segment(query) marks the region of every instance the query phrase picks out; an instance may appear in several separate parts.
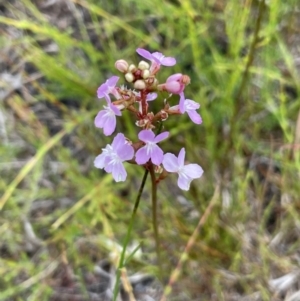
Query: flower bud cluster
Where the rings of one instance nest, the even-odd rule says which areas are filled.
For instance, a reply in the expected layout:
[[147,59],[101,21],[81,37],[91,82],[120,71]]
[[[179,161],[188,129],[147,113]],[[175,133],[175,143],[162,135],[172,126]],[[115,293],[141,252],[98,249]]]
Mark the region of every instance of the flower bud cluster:
[[[137,48],[137,53],[151,63],[142,60],[136,65],[130,64],[124,59],[117,60],[114,67],[123,74],[124,79],[133,89],[128,88],[125,86],[116,86],[119,80],[119,76],[113,76],[98,88],[97,95],[99,99],[105,98],[106,102],[104,109],[99,112],[95,119],[95,126],[102,129],[106,136],[112,135],[116,128],[116,116],[121,116],[123,110],[128,110],[132,112],[134,117],[134,123],[141,129],[138,135],[138,140],[134,143],[125,138],[124,134],[118,133],[111,144],[102,149],[102,153],[95,159],[94,165],[98,168],[104,169],[106,172],[111,173],[115,181],[125,181],[127,176],[123,163],[126,161],[149,168],[149,164],[155,165],[155,170],[161,172],[157,181],[163,179],[168,172],[174,172],[179,174],[178,185],[182,190],[188,190],[193,179],[201,177],[203,170],[199,165],[195,164],[184,165],[185,152],[184,147],[180,152],[178,157],[170,153],[164,154],[163,151],[157,144],[169,136],[169,132],[165,131],[156,135],[153,131],[158,125],[167,120],[170,115],[180,115],[186,113],[195,124],[202,124],[202,119],[196,110],[201,106],[196,102],[189,99],[185,99],[184,92],[185,87],[190,83],[190,78],[186,75],[179,73],[171,75],[164,83],[160,84],[157,78],[157,74],[162,66],[172,66],[176,64],[176,60],[171,57],[166,57],[161,53],[157,52],[151,53],[145,49]],[[171,94],[179,95],[179,100],[178,104],[171,107],[165,99],[159,112],[153,112],[149,110],[149,102],[154,101],[158,96],[156,92],[161,92],[165,91]],[[110,100],[113,95],[114,101]]]

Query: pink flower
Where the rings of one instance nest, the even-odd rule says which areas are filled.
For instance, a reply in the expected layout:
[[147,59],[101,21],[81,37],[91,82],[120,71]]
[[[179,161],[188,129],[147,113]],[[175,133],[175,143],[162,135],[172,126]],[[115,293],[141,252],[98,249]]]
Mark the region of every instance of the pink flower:
[[192,121],[196,124],[200,124],[202,123],[202,119],[200,115],[195,111],[200,108],[200,104],[194,101],[189,99],[185,99],[184,102],[184,111],[182,112],[187,112],[188,115]]
[[183,98],[183,100],[180,100],[180,101],[179,105],[173,106],[169,108],[170,111],[177,112],[179,111],[181,113],[187,112],[188,115],[192,121],[193,122],[196,124],[200,124],[202,123],[202,119],[198,112],[195,111],[200,108],[200,104],[192,100]]
[[95,126],[99,128],[103,128],[103,133],[107,136],[111,135],[114,131],[116,127],[116,116],[121,116],[121,111],[113,104],[111,102],[110,98],[107,99],[107,102],[108,106],[104,106],[104,110],[99,111],[94,121]]
[[184,92],[185,86],[190,82],[190,78],[187,76],[180,73],[179,73],[171,75],[167,78],[166,83],[162,84],[158,86],[159,89],[167,91],[170,93],[174,94],[178,94],[180,97],[179,105],[179,109],[181,113],[184,113],[184,103],[185,99]]
[[174,154],[168,153],[165,154],[162,163],[166,171],[173,173],[178,173],[179,177],[178,178],[178,186],[183,190],[189,190],[191,181],[194,179],[199,178],[201,177],[203,173],[203,169],[197,164],[190,164],[184,165],[185,154],[185,150],[186,149],[182,148],[177,158]]
[[151,61],[152,64],[151,65],[150,70],[149,70],[151,74],[156,74],[159,70],[161,65],[166,66],[172,66],[176,64],[176,59],[171,57],[165,57],[162,53],[158,52],[151,53],[148,51],[144,49],[140,48],[139,47],[136,51],[138,54],[147,59]]
[[155,137],[155,134],[150,130],[142,130],[139,134],[138,136],[141,141],[145,142],[145,145],[136,152],[136,160],[137,164],[142,165],[146,163],[150,158],[152,162],[152,163],[156,165],[162,164],[161,163],[163,159],[163,152],[159,146],[156,144],[165,139],[169,136],[169,132],[165,132],[161,133]]
[[104,98],[109,102],[110,100],[109,94],[113,94],[118,100],[120,98],[119,94],[115,87],[117,82],[118,82],[119,78],[118,76],[112,76],[103,84],[98,88],[97,92],[97,96],[99,99]]
[[112,173],[113,178],[117,182],[122,181],[126,181],[127,173],[123,165],[123,162],[132,159],[134,155],[134,149],[125,138],[123,134],[119,133],[113,140],[112,145],[108,145],[103,149],[101,154],[95,158],[94,165],[97,168],[103,169],[108,173]]
[[150,52],[144,49],[140,48],[139,48],[135,50],[137,51],[136,52],[143,57],[151,61],[151,62],[155,62],[157,64],[165,66],[172,66],[176,64],[176,59],[171,57],[165,57],[162,53],[158,52],[155,52],[151,54]]
[[165,90],[173,94],[179,94],[184,91],[185,85],[182,81],[182,77],[184,76],[180,73],[176,73],[178,74],[174,74],[168,77],[165,84]]

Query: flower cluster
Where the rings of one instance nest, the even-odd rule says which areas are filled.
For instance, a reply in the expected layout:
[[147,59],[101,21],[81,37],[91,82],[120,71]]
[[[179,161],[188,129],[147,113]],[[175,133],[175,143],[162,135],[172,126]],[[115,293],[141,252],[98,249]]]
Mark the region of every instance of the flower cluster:
[[[155,165],[155,169],[159,174],[157,182],[164,178],[167,173],[178,173],[178,186],[184,190],[188,190],[192,180],[201,177],[203,170],[198,164],[189,164],[185,165],[185,149],[182,148],[177,158],[174,154],[168,153],[165,154],[158,144],[169,136],[169,132],[165,131],[157,134],[153,131],[160,124],[165,121],[172,115],[180,115],[186,113],[195,124],[202,124],[202,118],[196,110],[201,106],[196,102],[185,98],[184,91],[185,87],[190,83],[190,78],[186,75],[179,73],[174,74],[168,77],[165,83],[159,84],[158,80],[156,76],[159,71],[161,66],[172,66],[176,64],[176,60],[171,57],[165,57],[162,53],[158,52],[151,53],[145,49],[137,48],[137,53],[151,63],[141,60],[138,65],[130,64],[123,59],[116,61],[115,65],[116,69],[122,73],[126,82],[134,88],[130,89],[124,86],[116,86],[119,80],[119,76],[113,76],[100,86],[97,91],[97,95],[99,99],[105,99],[106,103],[95,118],[95,126],[102,129],[106,136],[110,136],[116,130],[116,117],[121,116],[123,110],[128,110],[132,112],[135,118],[135,123],[137,127],[141,128],[136,142],[129,141],[122,133],[118,133],[113,140],[112,144],[102,149],[102,153],[96,157],[94,163],[95,167],[102,169],[111,174],[116,182],[126,180],[127,174],[123,164],[125,161],[148,168],[150,163]],[[155,113],[149,110],[149,102],[155,100],[158,96],[156,92],[166,91],[170,96],[174,94],[179,96],[179,101],[177,105],[171,106],[165,98],[162,109]]]

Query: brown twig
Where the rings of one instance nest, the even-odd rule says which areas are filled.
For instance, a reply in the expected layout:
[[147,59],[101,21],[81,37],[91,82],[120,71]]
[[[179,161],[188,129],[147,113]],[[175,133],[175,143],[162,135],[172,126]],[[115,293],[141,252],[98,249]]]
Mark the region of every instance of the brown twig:
[[172,272],[167,285],[164,290],[164,292],[160,300],[161,301],[166,301],[167,296],[171,293],[172,289],[172,287],[176,281],[177,281],[181,271],[184,263],[188,258],[188,254],[195,243],[195,242],[200,230],[205,223],[219,197],[220,193],[220,186],[219,183],[215,189],[214,194],[212,198],[209,203],[209,204],[204,213],[201,217],[197,226],[194,231],[190,237],[180,258],[175,269]]

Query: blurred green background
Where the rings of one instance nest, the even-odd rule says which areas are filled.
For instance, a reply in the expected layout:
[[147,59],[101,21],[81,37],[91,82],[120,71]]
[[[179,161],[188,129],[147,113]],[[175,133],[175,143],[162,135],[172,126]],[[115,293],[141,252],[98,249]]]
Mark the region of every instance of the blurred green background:
[[[163,264],[161,273],[157,265],[151,219],[150,180],[145,187],[131,241],[132,245],[140,245],[139,251],[127,265],[128,276],[140,271],[159,279],[159,291],[163,289],[206,209],[211,206],[176,280],[167,300],[286,300],[299,289],[293,275],[299,271],[300,145],[300,88],[299,81],[300,59],[300,7],[298,1],[210,0],[203,1],[181,0],[157,1],[118,0],[112,1],[80,0],[51,1],[5,0],[0,2],[0,263],[0,300],[90,300],[87,277],[99,260],[108,259],[114,265],[124,238],[143,172],[141,168],[127,164],[128,177],[125,183],[115,183],[111,176],[93,167],[93,160],[112,139],[94,127],[93,119],[103,105],[96,97],[96,89],[108,78],[117,73],[113,63],[120,58],[136,64],[140,59],[134,50],[139,47],[177,58],[176,66],[162,69],[159,75],[162,82],[171,74],[178,72],[190,75],[191,83],[185,90],[185,97],[201,103],[202,125],[195,125],[185,116],[168,119],[164,127],[171,132],[170,139],[161,145],[165,152],[178,153],[183,146],[187,149],[187,160],[201,165],[205,171],[202,178],[193,182],[189,192],[183,192],[177,186],[177,177],[172,175],[160,183],[158,189],[158,216]],[[125,113],[123,118],[118,120],[117,130],[134,140],[138,131],[132,122],[131,115]],[[54,292],[72,287],[75,282],[80,284],[82,299],[53,297]],[[292,280],[282,288],[278,283],[285,274]],[[158,109],[166,95],[161,95],[153,106]]]

